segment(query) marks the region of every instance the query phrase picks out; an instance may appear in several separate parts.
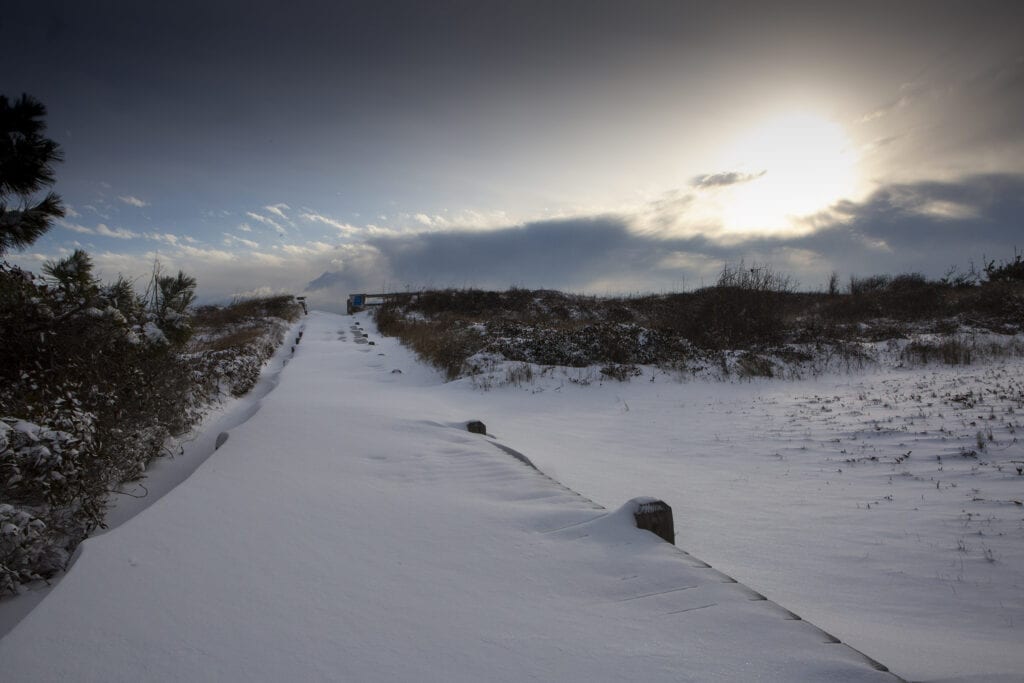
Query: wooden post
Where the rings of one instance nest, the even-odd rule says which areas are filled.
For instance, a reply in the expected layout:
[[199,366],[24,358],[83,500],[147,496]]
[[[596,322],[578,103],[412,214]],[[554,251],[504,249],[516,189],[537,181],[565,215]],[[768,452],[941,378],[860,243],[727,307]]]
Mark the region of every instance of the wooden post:
[[673,515],[671,507],[662,501],[657,500],[639,504],[634,514],[635,522],[638,528],[650,531],[666,541],[674,545],[675,536]]

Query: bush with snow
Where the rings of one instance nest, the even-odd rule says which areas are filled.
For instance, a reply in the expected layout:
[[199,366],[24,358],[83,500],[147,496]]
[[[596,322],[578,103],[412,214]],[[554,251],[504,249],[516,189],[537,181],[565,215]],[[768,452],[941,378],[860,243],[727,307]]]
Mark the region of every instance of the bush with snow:
[[949,277],[935,281],[915,273],[850,279],[849,292],[840,292],[836,275],[825,292],[798,291],[794,280],[763,265],[724,265],[717,284],[692,291],[631,297],[600,298],[543,290],[511,289],[507,291],[445,290],[390,295],[375,314],[380,332],[397,337],[452,379],[475,372],[479,365],[470,360],[480,355],[543,366],[611,367],[604,375],[619,379],[621,366],[644,365],[687,376],[712,372],[722,377],[793,377],[837,367],[860,366],[872,356],[886,356],[879,342],[895,347],[901,363],[934,362],[968,364],[974,359],[1021,354],[1024,313],[1024,279],[1016,277],[1022,258],[986,269],[986,279]]
[[[278,319],[240,349],[226,344],[216,350],[189,343],[194,331],[190,311],[195,281],[184,274],[164,276],[156,268],[148,292],[140,297],[123,278],[104,286],[93,277],[91,261],[86,253],[79,251],[44,268],[49,277],[44,280],[4,264],[0,265],[0,414],[0,594],[16,591],[19,583],[49,577],[62,568],[77,544],[102,523],[108,494],[122,482],[139,478],[153,459],[165,454],[169,437],[187,432],[201,417],[205,408],[225,390],[238,395],[250,389],[264,361],[281,341],[286,323]],[[206,329],[205,338],[223,336],[223,331]]]

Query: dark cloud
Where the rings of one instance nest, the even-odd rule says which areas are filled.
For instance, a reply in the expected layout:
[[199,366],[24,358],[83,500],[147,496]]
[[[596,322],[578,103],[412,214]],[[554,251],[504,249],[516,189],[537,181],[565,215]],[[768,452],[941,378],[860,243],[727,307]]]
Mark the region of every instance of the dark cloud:
[[973,176],[954,182],[922,182],[910,184],[896,184],[881,188],[861,203],[845,203],[837,208],[845,225],[865,235],[886,240],[893,248],[924,249],[929,242],[946,241],[958,247],[963,246],[965,238],[1003,243],[1011,243],[1024,237],[1024,175],[1006,174],[988,174]]
[[728,186],[752,181],[765,175],[768,170],[762,170],[756,173],[726,172],[697,176],[691,182],[691,186],[698,188],[706,188]]
[[384,238],[369,241],[388,262],[393,272],[413,282],[431,282],[440,286],[472,285],[502,287],[523,283],[544,287],[579,288],[621,269],[641,271],[652,266],[654,255],[647,249],[639,248],[623,219],[614,215],[541,222],[494,231],[430,233],[397,238]]
[[1014,248],[1024,243],[1024,175],[1006,174],[974,175],[954,182],[925,182],[885,186],[860,203],[847,202],[837,205],[815,233],[790,241],[791,246],[823,254],[845,272],[865,274],[917,271],[933,277],[941,276],[950,267],[967,267],[971,261],[978,263],[985,256],[998,258],[1012,254]]
[[[504,288],[514,285],[606,293],[655,291],[710,282],[722,263],[742,260],[763,262],[794,276],[807,287],[817,287],[832,270],[859,275],[913,271],[940,278],[950,266],[967,267],[971,261],[1011,254],[1021,240],[1024,217],[1024,175],[981,175],[954,182],[928,182],[894,185],[880,189],[861,203],[845,202],[816,220],[816,231],[802,236],[768,236],[722,243],[703,236],[672,238],[632,231],[630,217],[612,215],[542,222],[482,232],[439,232],[371,239],[367,244],[374,254],[372,265],[364,260],[363,280],[343,270],[325,272],[307,285],[310,290],[351,291],[389,285],[385,288],[464,287]],[[367,272],[379,280],[366,282]]]

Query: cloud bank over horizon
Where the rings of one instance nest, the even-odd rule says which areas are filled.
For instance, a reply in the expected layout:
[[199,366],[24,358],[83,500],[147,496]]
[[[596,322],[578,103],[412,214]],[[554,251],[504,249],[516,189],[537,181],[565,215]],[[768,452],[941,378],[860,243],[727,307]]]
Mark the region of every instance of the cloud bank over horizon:
[[986,258],[1011,258],[1005,247],[1021,237],[1020,215],[1024,208],[1024,175],[999,174],[969,177],[958,183],[932,182],[896,185],[880,189],[861,202],[841,202],[822,215],[812,217],[813,231],[794,237],[751,237],[721,242],[702,236],[664,239],[632,229],[636,216],[608,215],[541,221],[480,232],[426,232],[373,238],[332,256],[333,265],[305,285],[315,300],[345,296],[349,292],[380,289],[387,291],[453,287],[506,288],[514,285],[598,294],[626,294],[688,289],[713,284],[724,263],[759,262],[795,276],[805,290],[823,287],[833,270],[845,276],[918,272],[937,279],[953,268],[964,270]]
[[[433,288],[506,288],[514,286],[604,295],[620,295],[685,290],[713,284],[724,264],[759,263],[793,276],[803,289],[821,289],[834,270],[842,277],[917,272],[940,278],[952,268],[964,270],[987,259],[1010,259],[1021,241],[1021,217],[1024,213],[1024,174],[988,174],[967,177],[957,182],[900,183],[880,188],[859,202],[843,200],[817,215],[803,218],[808,229],[794,234],[735,234],[656,231],[648,229],[654,214],[666,225],[679,220],[688,203],[675,195],[626,212],[562,217],[477,229],[470,225],[426,225],[409,216],[404,228],[360,227],[344,224],[306,209],[294,210],[282,203],[245,213],[266,218],[252,222],[263,227],[224,233],[219,245],[203,245],[193,238],[166,233],[137,233],[122,228],[86,227],[65,220],[56,228],[86,236],[113,233],[116,238],[147,242],[152,246],[140,255],[89,249],[101,274],[108,279],[122,273],[143,282],[156,259],[166,268],[184,270],[200,279],[201,302],[225,301],[238,297],[286,293],[306,295],[315,307],[341,311],[348,293],[363,291],[411,291]],[[326,224],[336,232],[335,238],[294,242],[282,239],[276,221],[299,229],[306,223]],[[29,251],[15,259],[38,273],[44,260],[56,258],[84,245],[77,241],[53,255]]]
[[1024,24],[1024,4],[1007,2],[939,3],[922,0],[825,5],[808,0],[779,6],[748,0],[719,3],[628,0],[390,3],[254,1],[243,14],[226,5],[188,0],[170,5],[113,0],[100,6],[51,0],[15,1],[0,20],[10,35],[0,45],[8,96],[28,92],[48,106],[47,129],[65,153],[54,188],[67,202],[67,216],[28,250],[6,258],[32,270],[79,247],[90,252],[104,276],[147,277],[154,260],[197,276],[201,301],[306,289],[313,303],[338,310],[348,291],[434,287],[547,287],[602,294],[693,288],[713,282],[723,262],[756,261],[790,273],[807,288],[818,287],[834,269],[842,275],[918,271],[934,277],[985,258],[1012,257],[1024,217],[1021,180],[1024,172],[1024,55],[1018,27]]

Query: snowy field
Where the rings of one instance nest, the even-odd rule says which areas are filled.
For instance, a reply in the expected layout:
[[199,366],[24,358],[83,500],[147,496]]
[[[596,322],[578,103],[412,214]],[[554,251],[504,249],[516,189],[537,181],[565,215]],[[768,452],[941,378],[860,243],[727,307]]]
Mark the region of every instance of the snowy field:
[[[535,367],[533,383],[471,392],[465,379],[442,388],[487,423],[495,434],[525,453],[548,474],[599,503],[611,506],[636,493],[656,496],[674,506],[677,544],[881,661],[909,680],[1024,680],[1024,430],[1024,362],[1016,359],[987,365],[882,370],[828,376],[811,381],[679,382],[654,371],[625,384],[612,381],[598,385],[596,369],[544,375]],[[595,383],[579,387],[578,377]]]
[[[480,391],[470,379],[445,384],[392,339],[379,339],[368,318],[310,314],[296,355],[259,393],[212,420],[177,470],[171,461],[158,477],[175,484],[208,453],[222,429],[230,438],[191,477],[157,500],[160,485],[142,505],[128,498],[116,513],[119,527],[86,542],[70,571],[0,643],[3,681],[340,680],[648,680],[739,681],[895,680],[843,645],[833,643],[817,626],[911,680],[994,682],[1024,680],[1024,474],[1024,449],[1016,440],[1024,404],[1024,363],[836,375],[812,381],[680,382],[663,375],[580,386],[578,371],[536,374],[532,382]],[[630,525],[627,501],[640,495],[661,498],[674,507],[679,551]],[[515,448],[569,491],[492,446]],[[470,419],[482,419],[495,439],[467,434],[462,427]],[[356,320],[370,333],[371,346],[352,326]]]

